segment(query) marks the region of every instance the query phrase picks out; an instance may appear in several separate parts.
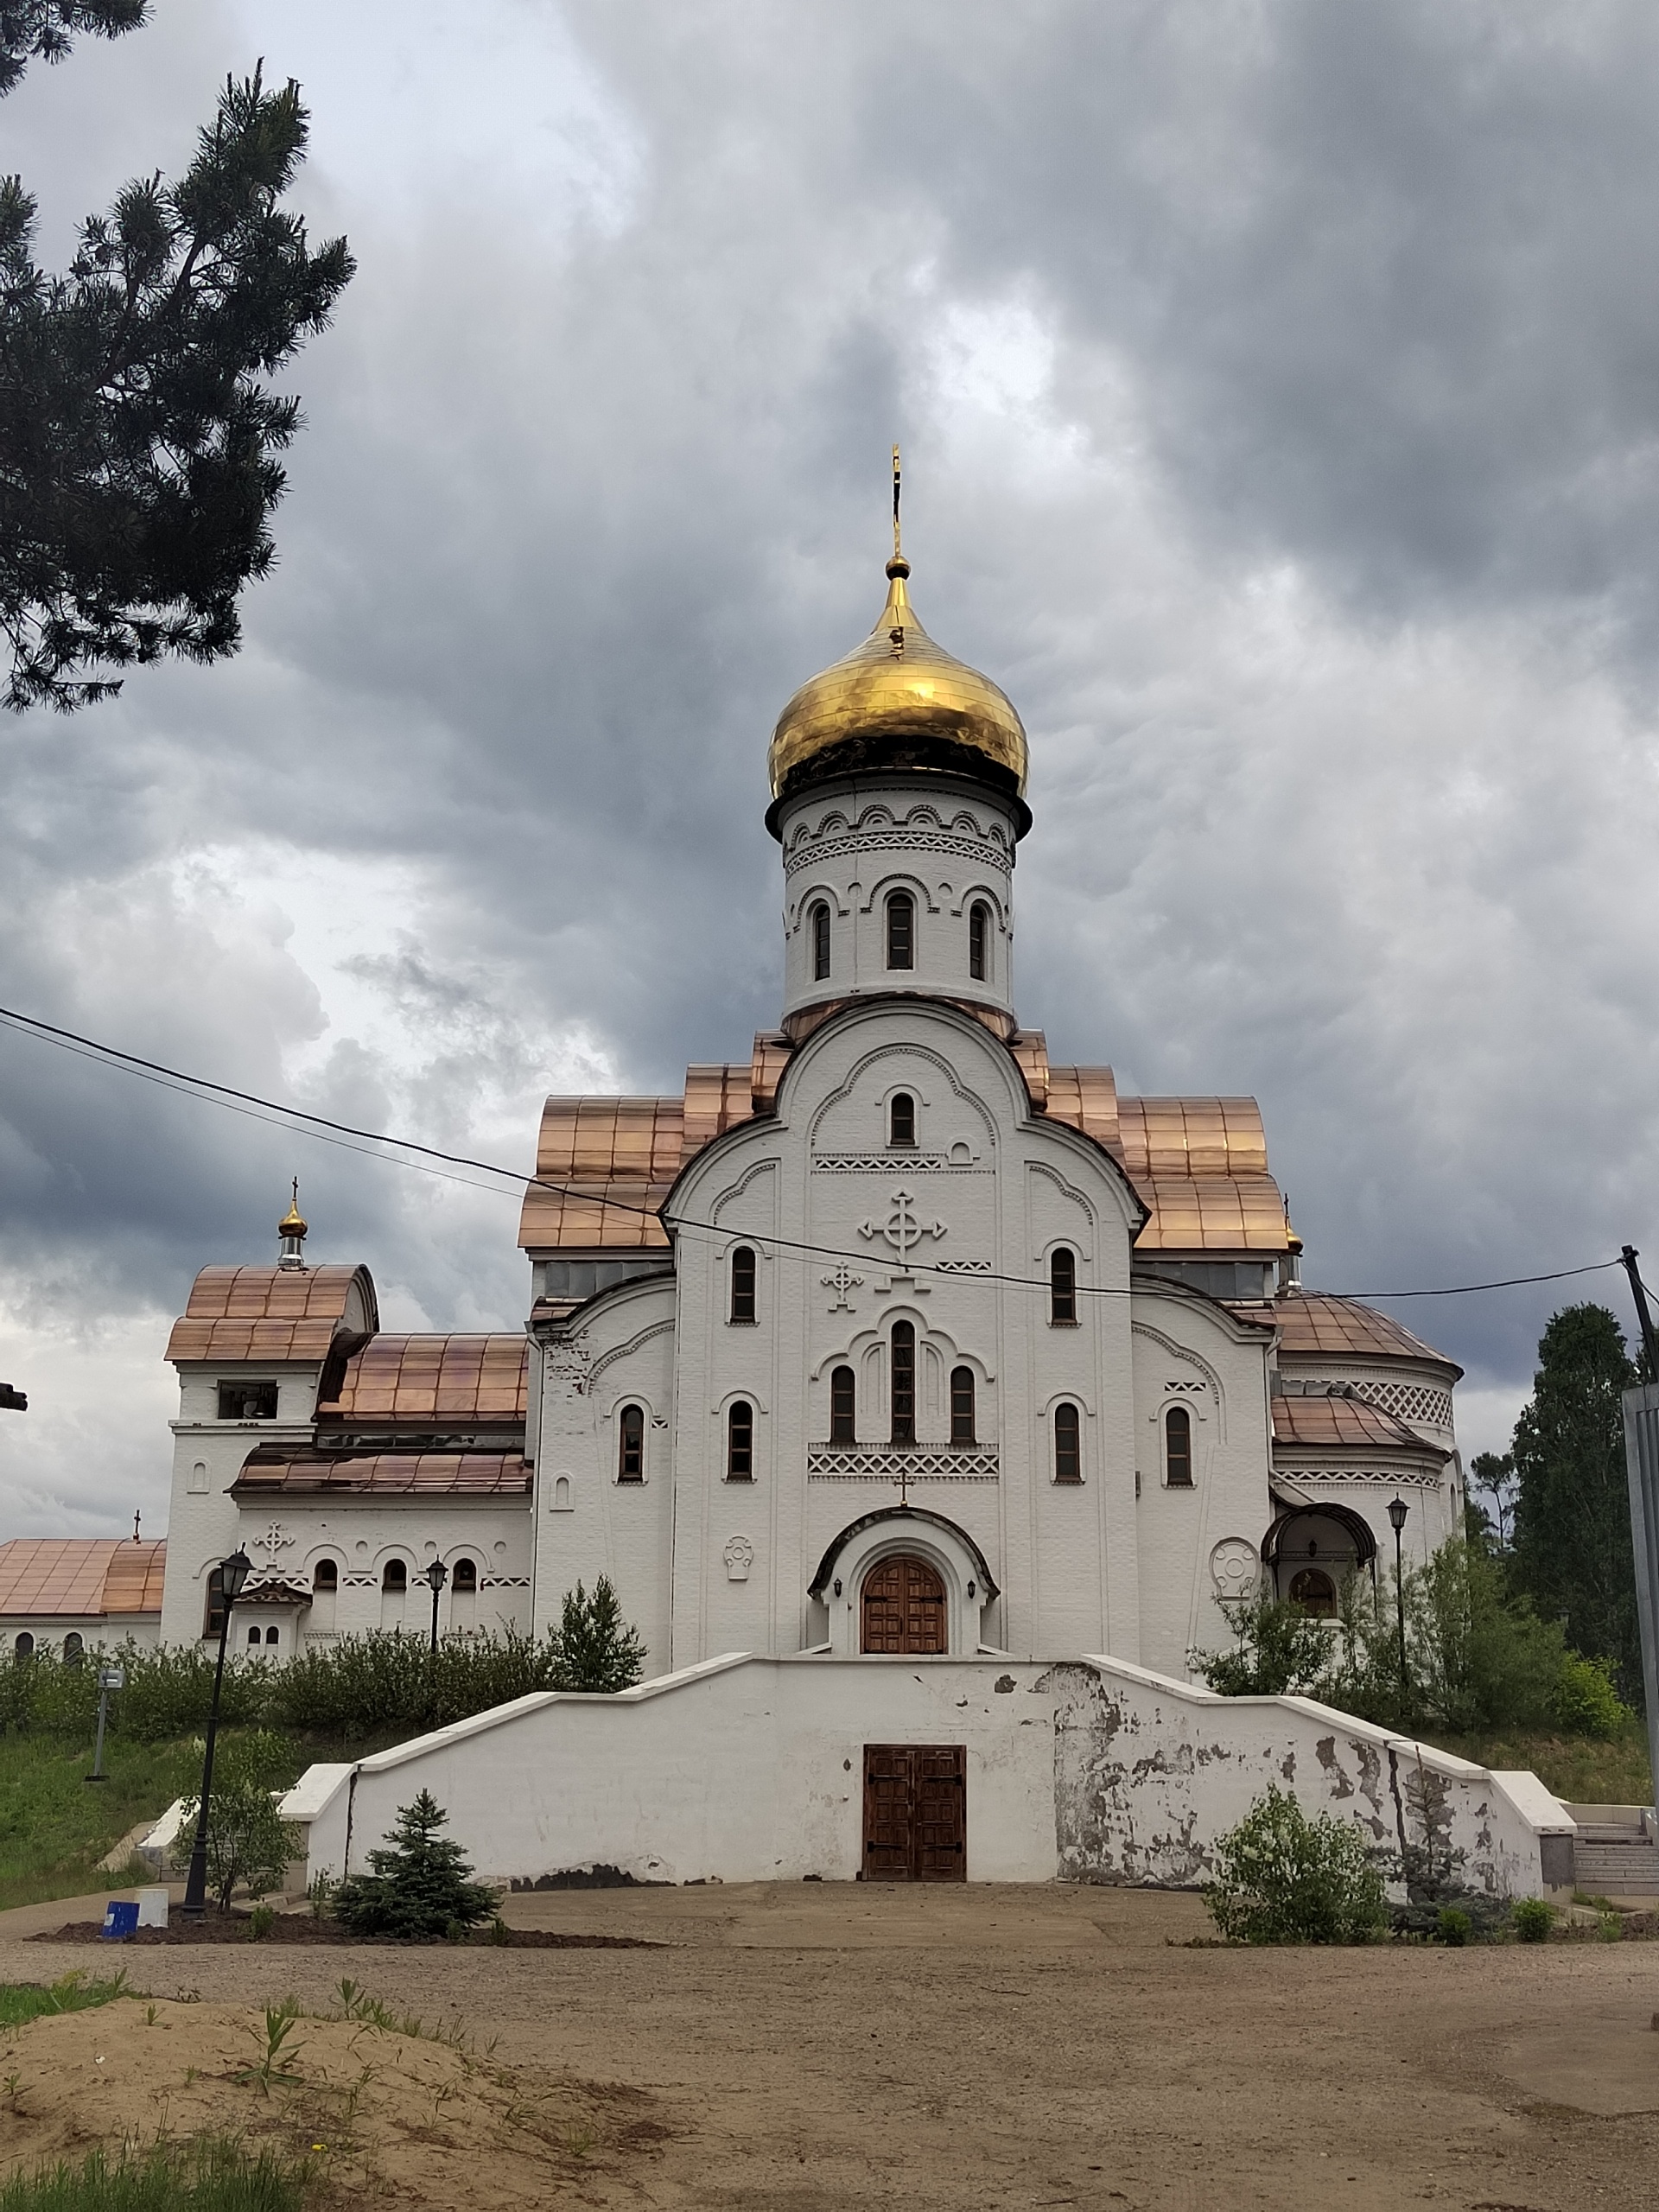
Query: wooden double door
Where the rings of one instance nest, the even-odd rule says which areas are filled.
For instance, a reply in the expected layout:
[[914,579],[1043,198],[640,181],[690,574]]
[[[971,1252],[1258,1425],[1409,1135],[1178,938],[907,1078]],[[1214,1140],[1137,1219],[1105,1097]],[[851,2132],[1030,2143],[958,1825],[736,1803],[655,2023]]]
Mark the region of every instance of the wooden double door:
[[937,1570],[924,1559],[899,1554],[883,1560],[870,1569],[864,1580],[861,1599],[861,1649],[864,1654],[943,1656],[948,1649],[947,1608],[944,1585]]
[[893,1881],[965,1881],[965,1748],[959,1746],[865,1745],[864,1753],[862,1879]]

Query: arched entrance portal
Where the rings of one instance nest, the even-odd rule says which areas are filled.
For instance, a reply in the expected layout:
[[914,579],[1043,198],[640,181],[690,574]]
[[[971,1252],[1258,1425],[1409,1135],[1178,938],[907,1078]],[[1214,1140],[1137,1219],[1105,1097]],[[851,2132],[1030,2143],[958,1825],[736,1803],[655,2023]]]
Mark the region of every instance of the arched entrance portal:
[[946,1593],[943,1578],[925,1559],[901,1553],[881,1559],[869,1570],[863,1583],[861,1602],[861,1650],[867,1655],[944,1655],[948,1648]]

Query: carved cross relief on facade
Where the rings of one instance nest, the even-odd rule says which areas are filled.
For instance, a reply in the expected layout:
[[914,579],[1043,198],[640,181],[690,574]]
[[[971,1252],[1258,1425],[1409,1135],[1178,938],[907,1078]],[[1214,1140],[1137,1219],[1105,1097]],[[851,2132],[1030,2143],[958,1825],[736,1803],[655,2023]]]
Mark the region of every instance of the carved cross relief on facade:
[[[915,1193],[902,1185],[892,1193],[886,1219],[871,1219],[860,1225],[859,1236],[887,1243],[897,1255],[897,1274],[908,1277],[913,1255],[925,1239],[942,1240],[949,1232],[946,1225],[937,1220],[925,1221],[918,1212]],[[883,1291],[892,1287],[887,1281],[876,1285]]]
[[840,1311],[854,1312],[856,1308],[847,1294],[851,1287],[862,1287],[864,1278],[849,1271],[845,1262],[841,1261],[833,1273],[821,1275],[821,1282],[825,1287],[832,1289],[837,1294],[828,1309],[831,1313]]
[[264,1535],[253,1540],[255,1548],[264,1552],[270,1567],[275,1567],[283,1549],[292,1547],[296,1540],[283,1529],[279,1522],[274,1520],[269,1525]]

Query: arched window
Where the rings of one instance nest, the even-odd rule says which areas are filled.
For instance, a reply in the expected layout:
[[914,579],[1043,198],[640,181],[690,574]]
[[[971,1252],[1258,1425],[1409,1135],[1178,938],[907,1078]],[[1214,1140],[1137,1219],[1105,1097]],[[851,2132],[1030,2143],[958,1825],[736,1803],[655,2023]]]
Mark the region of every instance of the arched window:
[[333,1558],[322,1558],[316,1562],[312,1577],[314,1592],[336,1592],[339,1586],[339,1565]]
[[622,1407],[619,1418],[619,1458],[618,1479],[624,1483],[643,1482],[644,1415],[642,1408],[637,1403]]
[[735,1482],[748,1482],[753,1479],[753,1408],[747,1402],[737,1401],[730,1408],[728,1415],[727,1480]]
[[730,1265],[730,1321],[734,1324],[753,1324],[756,1320],[757,1259],[753,1248],[741,1246],[732,1252]]
[[394,1557],[387,1560],[383,1570],[382,1583],[383,1592],[399,1594],[406,1592],[408,1585],[407,1564],[403,1559]]
[[478,1563],[470,1557],[461,1557],[454,1562],[452,1575],[452,1594],[475,1594],[478,1587]]
[[849,1444],[855,1442],[855,1377],[851,1366],[842,1365],[833,1369],[830,1380],[830,1441]]
[[216,1567],[209,1571],[206,1584],[203,1636],[210,1637],[219,1635],[224,1626],[226,1613],[223,1592],[223,1580],[221,1569]]
[[915,1103],[912,1095],[902,1091],[894,1094],[890,1103],[890,1143],[895,1147],[913,1147],[915,1143]]
[[959,1365],[952,1370],[950,1380],[950,1440],[953,1445],[971,1445],[976,1442],[975,1377],[972,1369]]
[[14,1645],[15,1656],[21,1660],[31,1657],[35,1651],[35,1639],[29,1631],[22,1631],[16,1637]]
[[1058,1247],[1051,1256],[1051,1325],[1073,1325],[1077,1323],[1076,1256],[1069,1248]]
[[891,1441],[895,1444],[912,1444],[915,1440],[915,1389],[916,1359],[915,1332],[912,1324],[901,1319],[893,1324],[891,1340],[892,1371],[891,1391]]
[[247,1643],[250,1647],[258,1647],[262,1642],[261,1631],[256,1625],[249,1629],[247,1634]]
[[276,1647],[280,1640],[280,1631],[277,1626],[272,1625],[266,1630],[264,1641],[267,1647]]
[[1290,1602],[1315,1617],[1329,1618],[1335,1617],[1337,1611],[1336,1590],[1331,1577],[1320,1569],[1305,1567],[1292,1578],[1289,1592]]
[[1077,1484],[1082,1483],[1081,1429],[1079,1410],[1076,1404],[1067,1402],[1055,1407],[1053,1416],[1054,1479],[1057,1484]]
[[984,982],[988,975],[990,921],[990,909],[982,900],[974,904],[969,912],[969,953],[970,978]]
[[1164,1418],[1165,1456],[1165,1480],[1167,1487],[1193,1487],[1191,1414],[1184,1407],[1174,1406],[1168,1408]]
[[825,980],[830,976],[830,912],[827,904],[821,901],[815,904],[811,910],[813,980]]
[[79,1666],[84,1656],[84,1638],[77,1632],[71,1631],[65,1637],[62,1653],[63,1662],[69,1666]]
[[896,892],[888,897],[886,910],[887,929],[887,966],[889,970],[912,970],[914,965],[915,909],[912,896],[905,892]]

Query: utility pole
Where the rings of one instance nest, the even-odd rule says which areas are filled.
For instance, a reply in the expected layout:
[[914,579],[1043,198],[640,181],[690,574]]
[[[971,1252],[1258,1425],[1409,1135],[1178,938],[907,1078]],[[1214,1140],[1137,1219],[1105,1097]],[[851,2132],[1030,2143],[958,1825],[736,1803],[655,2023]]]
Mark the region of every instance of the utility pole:
[[1626,1462],[1650,1761],[1656,1777],[1659,1779],[1659,1348],[1635,1249],[1626,1244],[1621,1255],[1630,1281],[1646,1355],[1649,1381],[1623,1392]]
[[1640,1276],[1637,1263],[1639,1255],[1636,1249],[1627,1244],[1622,1248],[1621,1259],[1629,1277],[1647,1358],[1649,1382],[1659,1382],[1659,1343],[1648,1303],[1646,1290]]

